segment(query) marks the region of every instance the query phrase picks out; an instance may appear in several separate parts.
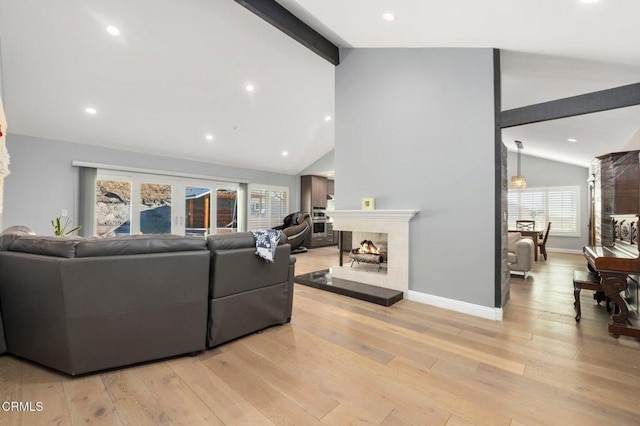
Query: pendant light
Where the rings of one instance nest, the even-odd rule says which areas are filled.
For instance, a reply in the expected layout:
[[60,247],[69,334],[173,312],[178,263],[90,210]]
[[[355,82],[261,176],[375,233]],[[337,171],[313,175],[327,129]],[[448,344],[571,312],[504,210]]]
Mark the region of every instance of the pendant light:
[[521,151],[523,148],[522,142],[516,140],[515,143],[518,149],[517,156],[517,175],[511,177],[511,187],[517,189],[526,189],[526,181],[525,177],[521,173]]

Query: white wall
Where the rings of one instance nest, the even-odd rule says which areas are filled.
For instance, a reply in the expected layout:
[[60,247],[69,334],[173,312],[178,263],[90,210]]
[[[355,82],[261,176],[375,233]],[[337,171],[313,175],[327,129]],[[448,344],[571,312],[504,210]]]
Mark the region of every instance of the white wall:
[[625,151],[640,150],[640,128],[632,137],[627,143],[621,151]]
[[336,188],[336,209],[360,209],[362,197],[376,197],[376,209],[420,209],[420,214],[411,222],[410,259],[410,290],[488,307],[495,307],[495,219],[496,211],[494,97],[493,49],[382,49],[352,49],[341,51],[341,63],[336,69],[336,115],[335,172]]
[[[588,222],[589,218],[588,199],[588,187],[589,169],[582,167],[526,155],[522,154],[521,163],[521,172],[525,176],[528,188],[556,186],[580,186],[580,237],[553,237],[553,223],[547,244],[547,248],[552,251],[556,249],[562,251],[575,252],[581,255],[583,246],[588,245]],[[517,163],[517,152],[508,152],[508,177],[516,175]]]
[[3,226],[22,225],[28,226],[40,234],[52,235],[50,221],[61,214],[62,209],[68,209],[70,217],[77,217],[78,191],[78,168],[71,165],[73,160],[167,171],[241,180],[256,183],[290,187],[290,207],[294,212],[299,206],[299,187],[295,176],[271,173],[152,155],[46,139],[14,134],[7,134],[7,143],[11,156],[11,173],[5,182],[5,198]]
[[334,160],[334,150],[331,150],[315,162],[305,169],[301,171],[298,175],[300,176],[305,175],[320,175],[325,176],[325,173],[330,172],[334,172],[335,165]]

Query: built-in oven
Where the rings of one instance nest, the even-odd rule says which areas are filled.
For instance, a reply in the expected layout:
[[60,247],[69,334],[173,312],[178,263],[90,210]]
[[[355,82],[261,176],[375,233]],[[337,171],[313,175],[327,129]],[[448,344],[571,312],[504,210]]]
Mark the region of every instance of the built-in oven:
[[311,216],[311,218],[312,222],[317,221],[319,222],[322,221],[326,222],[326,209],[322,207],[312,207]]
[[312,232],[313,236],[325,236],[326,234],[326,221],[322,222],[312,222]]
[[313,207],[311,216],[312,232],[312,236],[326,236],[326,209],[321,207]]

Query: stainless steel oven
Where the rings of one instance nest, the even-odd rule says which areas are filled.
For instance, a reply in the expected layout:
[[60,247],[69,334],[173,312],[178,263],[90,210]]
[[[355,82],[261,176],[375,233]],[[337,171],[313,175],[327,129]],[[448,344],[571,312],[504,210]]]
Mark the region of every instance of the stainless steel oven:
[[312,222],[312,235],[315,236],[326,236],[326,221],[321,221],[323,222],[314,221],[316,222]]
[[312,236],[326,236],[326,209],[321,207],[313,207],[311,216],[312,230]]
[[312,207],[311,216],[311,218],[312,222],[317,221],[319,222],[322,221],[326,222],[326,209],[322,207]]

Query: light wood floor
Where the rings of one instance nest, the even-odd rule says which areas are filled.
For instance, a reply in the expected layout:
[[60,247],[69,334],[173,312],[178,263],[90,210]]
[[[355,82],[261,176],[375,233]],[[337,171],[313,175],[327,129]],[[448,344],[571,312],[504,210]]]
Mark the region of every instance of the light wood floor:
[[[613,338],[606,330],[608,316],[604,308],[595,304],[589,291],[582,292],[583,318],[578,325],[573,318],[572,270],[586,266],[583,256],[551,253],[547,262],[539,261],[527,280],[512,275],[511,298],[501,322],[489,321],[404,300],[387,308],[296,284],[292,322],[247,337],[194,357],[182,357],[73,379],[10,356],[0,356],[0,401],[42,401],[43,412],[0,412],[1,425],[92,424],[118,425],[307,424],[516,425],[640,425],[640,340],[627,337]],[[337,249],[325,248],[298,255],[297,273],[309,272],[337,263]]]

